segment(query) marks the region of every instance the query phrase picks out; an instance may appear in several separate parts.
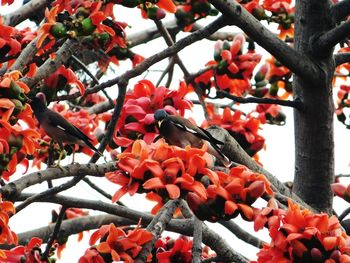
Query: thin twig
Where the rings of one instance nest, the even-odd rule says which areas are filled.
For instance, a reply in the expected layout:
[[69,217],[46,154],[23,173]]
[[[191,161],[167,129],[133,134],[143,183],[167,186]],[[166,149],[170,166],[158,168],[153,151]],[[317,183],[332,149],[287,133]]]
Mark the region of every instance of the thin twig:
[[158,87],[163,79],[164,79],[165,75],[168,73],[170,74],[171,69],[173,68],[175,63],[173,58],[170,58],[170,60],[167,66],[162,73],[159,79],[156,84],[156,87]]
[[[97,192],[104,196],[105,197],[110,200],[112,199],[112,195],[109,194],[94,183],[88,178],[86,177],[82,180],[87,184],[93,189]],[[126,206],[120,201],[115,202],[119,205],[124,206]]]
[[[93,75],[83,62],[74,55],[72,55],[71,58],[75,63],[77,63],[80,68],[92,79],[94,84],[98,85],[99,84],[99,80]],[[106,97],[110,103],[111,104],[112,104],[113,106],[114,102],[105,90],[102,90],[103,93]],[[86,97],[85,93],[82,97],[82,100],[85,96]]]
[[[155,20],[156,25],[159,30],[160,31],[168,46],[170,46],[174,45],[174,42],[170,34],[166,28],[164,26],[160,20]],[[205,117],[208,121],[209,116],[206,107],[205,103],[200,90],[198,87],[197,83],[193,81],[191,82],[194,88],[195,93],[197,94],[198,98],[201,103]],[[189,72],[178,55],[179,54],[174,54],[174,58],[176,62],[179,66],[183,72],[186,80],[190,79],[191,76]]]
[[344,218],[349,214],[350,214],[350,207],[348,207],[348,208],[344,210],[341,214],[342,215],[339,215],[338,219],[340,222],[343,221]]
[[265,98],[249,97],[245,98],[233,95],[225,91],[223,91],[218,88],[216,91],[217,97],[225,97],[233,100],[236,102],[243,103],[241,104],[249,103],[270,104],[274,104],[291,107],[301,110],[303,108],[303,104],[301,101],[295,100],[296,101],[282,100],[269,98]]
[[65,213],[68,207],[63,205],[59,213],[57,220],[55,224],[54,230],[48,241],[44,252],[42,257],[45,259],[49,258],[48,257],[52,246],[57,237],[58,237],[61,225],[65,215]]
[[220,221],[219,223],[224,226],[232,233],[238,238],[247,243],[253,246],[258,248],[262,248],[263,244],[263,241],[254,236],[247,232],[234,222],[232,221],[234,220],[230,220],[228,221]]

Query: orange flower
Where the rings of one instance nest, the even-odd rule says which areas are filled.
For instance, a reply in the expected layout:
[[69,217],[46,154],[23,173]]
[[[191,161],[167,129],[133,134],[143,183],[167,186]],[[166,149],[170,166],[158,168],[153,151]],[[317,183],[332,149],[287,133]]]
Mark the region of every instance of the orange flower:
[[18,262],[25,261],[23,262],[43,263],[47,262],[41,259],[41,251],[40,247],[42,244],[42,240],[38,238],[35,237],[30,240],[26,246],[18,246],[10,250],[3,251],[6,255],[6,261],[2,261],[0,260],[1,263]]
[[50,11],[47,8],[45,11],[45,15],[47,22],[43,24],[39,30],[40,34],[40,36],[37,41],[36,46],[38,48],[40,48],[47,37],[48,37],[51,39],[53,38],[50,33],[51,28],[56,24],[56,18],[59,11],[59,6],[55,5],[57,6],[52,7]]
[[189,92],[189,90],[185,83],[181,82],[178,90],[170,90],[162,86],[157,88],[150,80],[140,80],[134,87],[132,92],[127,93],[121,116],[118,121],[116,130],[118,131],[113,139],[116,144],[125,147],[129,147],[135,139],[143,139],[149,144],[153,141],[157,134],[154,124],[154,112],[158,109],[164,109],[172,113],[179,111],[181,116],[183,116],[186,109],[190,109],[192,107],[192,103],[183,97]]
[[[278,258],[279,262],[298,262],[301,260],[306,260],[309,262],[321,261],[319,262],[345,262],[350,256],[350,239],[342,229],[338,219],[334,216],[329,217],[327,214],[314,214],[307,210],[301,210],[299,206],[289,201],[288,210],[284,212],[275,208],[271,208],[268,210],[263,209],[260,215],[270,218],[264,221],[268,224],[269,230],[272,241],[270,245],[265,245],[258,254],[258,262],[275,262]],[[255,219],[260,221],[262,217],[258,215]],[[338,261],[340,257],[345,261]],[[262,226],[260,222],[258,228]]]
[[122,261],[129,263],[133,263],[135,258],[141,250],[143,245],[152,239],[153,235],[146,230],[140,228],[140,222],[134,229],[129,231],[128,233],[124,232],[122,228],[116,227],[113,223],[109,225],[105,225],[91,235],[90,240],[90,245],[94,245],[100,238],[106,241],[101,242],[96,246],[96,250],[100,253],[104,254],[107,253],[111,255],[113,261]]

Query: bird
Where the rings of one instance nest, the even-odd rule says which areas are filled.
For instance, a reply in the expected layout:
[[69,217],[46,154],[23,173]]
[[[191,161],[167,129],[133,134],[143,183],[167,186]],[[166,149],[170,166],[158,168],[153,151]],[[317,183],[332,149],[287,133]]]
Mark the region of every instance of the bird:
[[154,117],[155,125],[158,129],[161,137],[163,137],[169,144],[184,148],[188,145],[192,147],[199,148],[203,147],[204,141],[208,141],[208,153],[216,157],[216,158],[223,166],[229,167],[231,163],[229,159],[224,155],[218,145],[224,145],[224,143],[218,140],[212,136],[209,132],[202,128],[192,123],[187,119],[180,116],[173,115],[169,115],[164,109],[159,109],[154,112]]
[[84,147],[88,147],[101,156],[104,156],[98,150],[92,143],[92,139],[83,133],[80,129],[69,122],[63,116],[47,107],[45,93],[39,92],[36,96],[31,99],[29,103],[37,120],[47,135],[57,142],[61,150],[56,167],[59,166],[59,163],[63,156],[63,143],[72,144],[77,144]]

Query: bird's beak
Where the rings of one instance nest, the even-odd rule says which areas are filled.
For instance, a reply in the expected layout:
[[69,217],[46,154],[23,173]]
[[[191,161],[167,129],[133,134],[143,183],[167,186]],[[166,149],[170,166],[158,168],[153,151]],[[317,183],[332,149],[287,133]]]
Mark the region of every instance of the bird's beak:
[[163,121],[164,120],[161,120],[157,122],[157,127],[160,128]]

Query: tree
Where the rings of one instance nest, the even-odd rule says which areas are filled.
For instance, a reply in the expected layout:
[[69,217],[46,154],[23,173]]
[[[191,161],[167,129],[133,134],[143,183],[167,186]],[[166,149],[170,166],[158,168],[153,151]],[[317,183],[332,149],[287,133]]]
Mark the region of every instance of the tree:
[[[0,144],[1,198],[0,207],[1,239],[0,262],[50,262],[61,253],[69,236],[86,230],[95,229],[90,238],[90,246],[78,262],[108,262],[120,260],[135,262],[248,262],[248,255],[238,249],[230,247],[226,241],[206,225],[205,221],[220,223],[244,241],[261,249],[257,256],[257,262],[350,262],[347,211],[338,216],[332,211],[334,193],[349,202],[350,188],[338,181],[341,176],[334,175],[334,144],[333,121],[334,116],[349,129],[347,112],[350,87],[346,83],[349,72],[348,19],[350,1],[298,0],[294,3],[290,0],[226,0],[157,1],[129,0],[115,1],[31,0],[12,13],[2,16],[0,27],[0,84],[1,130]],[[207,142],[202,148],[174,146],[159,138],[153,112],[162,108],[172,115],[182,117],[190,110],[203,113],[205,121],[199,124],[221,143],[222,151],[233,163],[225,168],[207,153]],[[281,107],[292,107],[294,111],[295,143],[295,176],[292,184],[285,184],[261,166],[257,154],[264,146],[264,139],[259,132],[261,125],[282,125],[287,121]],[[66,144],[63,149],[48,137],[35,119],[29,103],[38,93],[44,93],[51,106],[85,133],[105,156],[105,162],[89,148]],[[52,225],[16,235],[8,226],[13,214],[19,215],[29,204],[47,202],[63,205],[59,212],[53,211]],[[203,67],[192,74],[178,53],[182,50],[193,48],[194,43],[204,39],[215,41],[214,54]],[[144,21],[153,21],[154,27],[126,36],[127,23],[118,20],[118,12],[112,9],[122,7],[123,12],[139,10]],[[112,202],[93,201],[61,194],[64,190],[73,189],[81,181]],[[119,201],[122,196],[140,194],[157,203],[150,213],[138,212]],[[272,242],[267,244],[240,228],[234,221],[238,216],[249,222],[254,222],[254,231],[267,228]],[[136,53],[135,47],[163,37],[168,47],[148,57]],[[79,152],[91,157],[88,163],[77,162],[61,167],[53,166],[59,155],[74,155]],[[169,59],[158,80],[141,78],[155,63]],[[120,187],[112,195],[96,184],[92,177],[101,177]],[[20,164],[38,167],[38,171],[15,177]],[[47,181],[48,189],[35,193],[23,192],[30,187]],[[36,25],[32,28],[18,29],[20,23],[29,19]],[[185,235],[177,238],[161,235],[165,229]],[[240,108],[247,102],[257,106],[248,111]],[[107,213],[95,216],[88,214],[89,209]],[[123,60],[131,61],[132,66],[118,67]],[[253,204],[258,198],[266,201],[263,207]],[[108,89],[117,85],[118,93],[112,96]],[[111,69],[117,65],[117,76],[111,76]],[[268,58],[259,53],[262,48],[270,54]],[[182,77],[173,74],[177,67],[181,70]],[[3,6],[14,2],[2,0]],[[179,138],[189,131],[179,131]],[[272,26],[278,26],[277,33],[272,31]],[[55,183],[62,178],[68,179],[62,183]],[[334,89],[337,95],[335,104],[333,96]],[[206,22],[204,26],[198,20]]]

